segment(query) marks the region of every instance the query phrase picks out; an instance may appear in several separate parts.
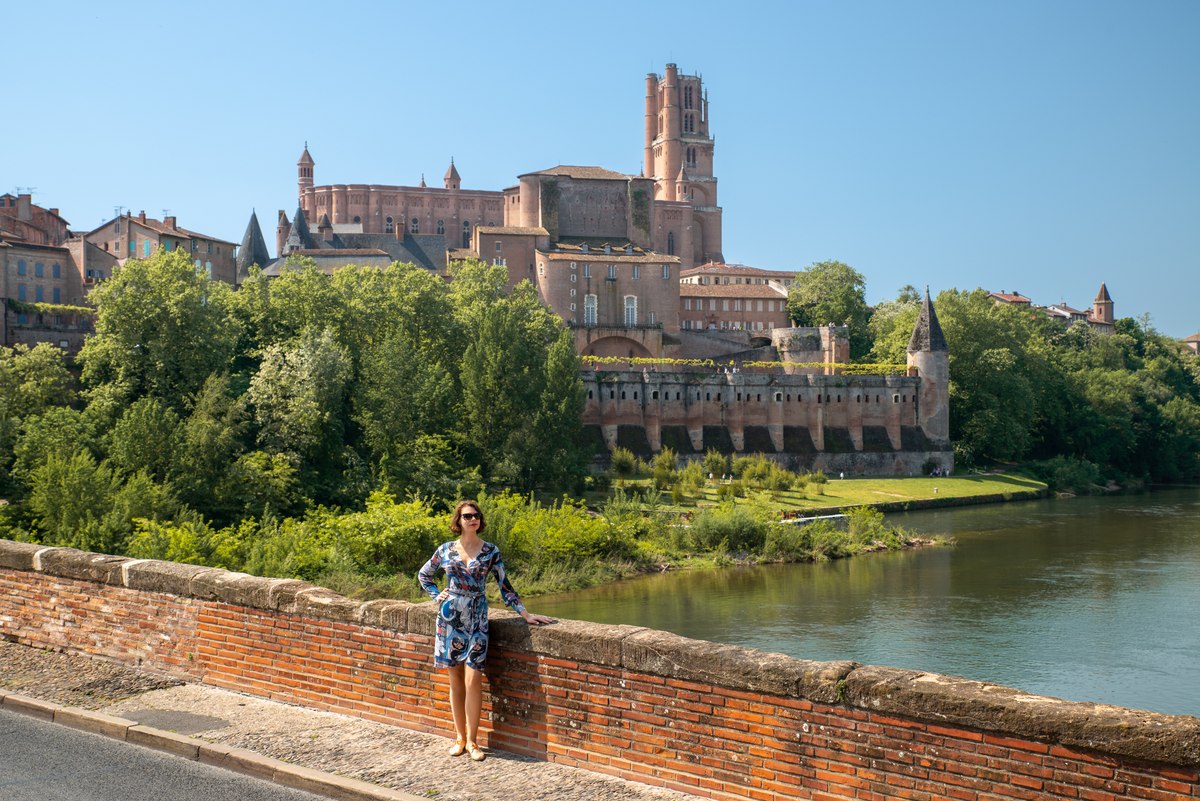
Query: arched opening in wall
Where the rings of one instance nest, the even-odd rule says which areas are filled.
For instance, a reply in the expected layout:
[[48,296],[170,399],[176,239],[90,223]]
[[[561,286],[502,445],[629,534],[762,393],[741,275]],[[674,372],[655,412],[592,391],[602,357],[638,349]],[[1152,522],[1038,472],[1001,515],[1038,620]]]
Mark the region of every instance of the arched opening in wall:
[[389,234],[394,233],[394,218],[390,216],[385,219],[385,233]]
[[361,222],[361,217],[357,215],[355,215],[352,220],[354,224],[360,224]]
[[667,255],[676,255],[676,250],[675,237],[674,232],[669,232],[667,240]]
[[588,356],[633,358],[649,358],[654,355],[641,343],[628,337],[618,336],[608,336],[599,338],[589,343],[581,355]]
[[471,231],[471,224],[469,220],[463,222],[462,247],[466,248],[470,247]]
[[752,348],[761,347],[768,347],[771,345],[771,341],[770,337],[756,336],[752,336],[750,340],[750,344]]
[[420,229],[420,225],[418,217],[412,217],[410,225],[410,232],[413,234],[419,234]]
[[445,229],[444,220],[438,219],[436,225],[436,233],[439,235],[445,235]]

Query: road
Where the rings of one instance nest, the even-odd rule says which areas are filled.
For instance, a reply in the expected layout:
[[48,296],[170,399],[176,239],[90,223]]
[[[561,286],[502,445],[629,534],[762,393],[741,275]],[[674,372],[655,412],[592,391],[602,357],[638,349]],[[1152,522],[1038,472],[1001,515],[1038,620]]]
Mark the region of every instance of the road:
[[0,709],[0,799],[10,801],[209,801],[323,801],[320,797],[156,751]]

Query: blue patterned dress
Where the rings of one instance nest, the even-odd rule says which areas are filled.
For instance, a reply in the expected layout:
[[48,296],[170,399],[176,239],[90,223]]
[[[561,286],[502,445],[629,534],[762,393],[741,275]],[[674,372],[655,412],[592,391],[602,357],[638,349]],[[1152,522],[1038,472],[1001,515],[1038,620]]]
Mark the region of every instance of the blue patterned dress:
[[498,546],[485,541],[477,557],[464,564],[453,540],[442,544],[420,570],[418,577],[422,587],[434,600],[441,593],[433,578],[440,568],[446,573],[450,595],[440,606],[436,625],[435,662],[440,667],[450,667],[464,662],[473,669],[482,670],[488,651],[488,603],[485,593],[487,575],[494,571],[504,603],[518,612],[525,612],[524,607],[507,577]]

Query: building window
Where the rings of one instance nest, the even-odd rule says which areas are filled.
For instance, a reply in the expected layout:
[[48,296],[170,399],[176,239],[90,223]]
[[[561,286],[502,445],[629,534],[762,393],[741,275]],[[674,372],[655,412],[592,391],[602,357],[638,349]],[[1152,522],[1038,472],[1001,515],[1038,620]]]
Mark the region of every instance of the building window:
[[129,244],[128,249],[131,256],[136,256],[136,242],[135,238],[131,236],[129,240]]
[[212,263],[211,261],[205,261],[205,269],[207,279],[212,279],[213,274]]
[[574,298],[576,296],[576,292],[577,292],[575,288],[571,288],[569,292],[570,297]]
[[575,303],[571,303],[569,307],[571,312],[575,312],[577,308],[577,304]]
[[590,271],[590,263],[583,263],[582,273],[584,278],[591,278]]
[[757,301],[757,311],[762,312],[764,309],[764,304],[762,300],[758,300],[760,301]]
[[691,298],[684,298],[684,309],[688,311],[692,310],[692,303]]
[[198,243],[196,240],[192,240],[191,243],[191,249],[194,254],[198,251]]
[[572,273],[570,277],[570,281],[573,283],[577,283],[577,275],[573,273]]
[[416,217],[412,217],[410,224],[410,232],[413,234],[419,234],[419,219]]
[[26,275],[26,262],[23,260],[18,260],[17,265],[17,273],[20,277]]
[[545,264],[546,263],[542,262],[538,264],[538,275],[545,277]]
[[212,255],[213,251],[213,244],[212,242],[208,242],[206,248],[207,246],[207,253]]
[[735,299],[734,302],[734,310],[737,311],[741,311],[741,303],[740,299]]
[[666,264],[662,264],[662,272],[661,276],[663,280],[669,280],[671,276],[670,265]]
[[502,244],[499,240],[495,244],[495,252],[499,254],[502,250]]
[[656,325],[657,321],[656,313],[652,311],[648,313],[647,317],[647,321],[649,325]]
[[466,248],[470,246],[471,230],[471,224],[469,220],[463,222],[463,233],[462,235],[463,247]]
[[667,242],[667,251],[668,255],[675,255],[675,238],[673,232],[669,232]]
[[616,265],[610,264],[608,267],[608,280],[616,280],[617,276],[616,271]]
[[35,263],[34,272],[35,277],[44,277],[44,264],[40,262]]
[[152,245],[151,240],[147,239],[143,241],[143,253],[144,257],[149,257],[151,253],[151,247]]
[[729,299],[722,299],[722,311],[729,311]]
[[39,303],[44,301],[44,289],[40,284],[35,287],[35,302],[39,302]]
[[26,285],[22,284],[18,286],[18,301],[26,301]]
[[633,327],[637,325],[637,296],[630,295],[624,297],[624,318],[626,327]]
[[595,326],[597,323],[597,296],[593,294],[587,294],[584,299],[584,324],[588,326]]
[[438,219],[436,225],[436,233],[439,235],[445,235],[445,229],[444,220]]
[[52,290],[52,302],[56,304],[61,303],[61,289],[58,287],[54,287]]
[[360,224],[361,222],[361,217],[357,215],[356,214],[353,218],[353,223],[356,224]]
[[640,280],[640,265],[634,264],[632,267],[632,280]]
[[389,216],[385,220],[385,233],[394,233],[394,218]]

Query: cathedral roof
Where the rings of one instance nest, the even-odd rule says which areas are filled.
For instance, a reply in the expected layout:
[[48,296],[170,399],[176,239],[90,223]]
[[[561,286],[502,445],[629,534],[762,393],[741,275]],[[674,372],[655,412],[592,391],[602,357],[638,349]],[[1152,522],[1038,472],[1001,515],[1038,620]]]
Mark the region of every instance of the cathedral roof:
[[578,179],[628,180],[631,176],[594,166],[559,165],[548,169],[524,174],[527,175],[540,175],[561,176]]
[[308,248],[313,246],[311,234],[307,224],[306,218],[302,207],[298,207],[294,217],[292,221],[291,230],[287,239],[287,245],[290,250],[301,248]]
[[939,351],[948,351],[948,347],[929,295],[928,287],[907,349],[908,353]]
[[1099,291],[1095,299],[1096,302],[1113,302],[1104,283],[1102,282],[1100,286]]
[[255,211],[254,210],[248,224],[235,260],[238,277],[246,275],[250,266],[256,264],[264,268],[271,260]]

